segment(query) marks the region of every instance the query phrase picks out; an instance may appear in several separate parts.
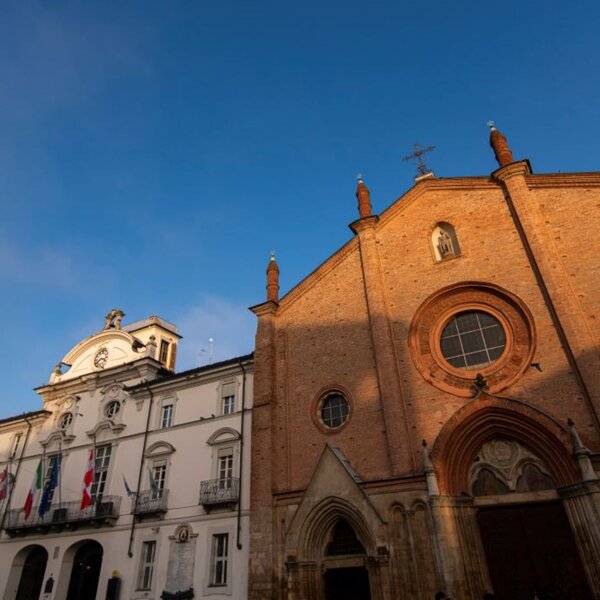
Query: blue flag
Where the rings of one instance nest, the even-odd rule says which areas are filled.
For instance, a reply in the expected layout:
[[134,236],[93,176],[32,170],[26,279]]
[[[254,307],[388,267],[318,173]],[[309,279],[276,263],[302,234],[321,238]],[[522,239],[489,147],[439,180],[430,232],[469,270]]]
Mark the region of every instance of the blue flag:
[[59,460],[55,457],[53,461],[49,480],[45,484],[40,504],[38,510],[39,517],[43,517],[45,513],[49,510],[51,503],[51,498],[54,490],[58,482],[58,466]]

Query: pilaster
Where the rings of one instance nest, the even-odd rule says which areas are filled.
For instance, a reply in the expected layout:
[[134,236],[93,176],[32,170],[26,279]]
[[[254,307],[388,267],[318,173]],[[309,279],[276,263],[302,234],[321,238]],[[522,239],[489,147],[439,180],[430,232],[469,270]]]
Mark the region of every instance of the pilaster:
[[479,598],[492,587],[489,577],[485,556],[474,509],[471,498],[439,496],[429,498],[435,527],[435,542],[437,553],[440,558],[445,590],[453,600],[469,600],[473,598]]
[[386,426],[386,441],[391,470],[394,476],[416,471],[416,462],[412,446],[410,429],[406,413],[406,409],[401,387],[397,360],[385,297],[380,259],[377,247],[376,230],[378,216],[369,216],[356,221],[349,226],[358,236],[367,304],[381,400]]
[[570,279],[552,236],[546,229],[537,198],[530,190],[527,183],[527,176],[531,175],[531,169],[528,161],[519,161],[508,164],[492,173],[492,178],[500,182],[506,191],[506,199],[536,276],[562,342],[568,359],[579,382],[581,390],[587,401],[598,432],[600,432],[600,386],[598,382],[598,371],[600,364],[596,342],[586,322],[586,316],[571,284]]
[[274,544],[272,492],[273,420],[272,405],[274,401],[275,379],[275,349],[276,327],[275,319],[278,306],[276,302],[269,301],[251,308],[258,318],[255,351],[254,386],[254,399],[252,415],[252,443],[251,464],[252,482],[250,498],[250,517],[249,584],[248,597],[252,600],[272,600],[274,589]]
[[586,573],[589,585],[595,598],[600,598],[600,481],[588,481],[559,489],[559,493],[563,500],[563,504],[570,522],[583,566]]

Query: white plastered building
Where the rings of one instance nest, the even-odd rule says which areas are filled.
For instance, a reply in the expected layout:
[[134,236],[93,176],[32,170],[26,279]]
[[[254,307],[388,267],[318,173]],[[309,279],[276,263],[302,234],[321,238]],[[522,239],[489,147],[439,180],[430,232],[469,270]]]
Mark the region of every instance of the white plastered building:
[[[36,389],[43,401],[43,409],[0,421],[0,473],[6,474],[5,498],[1,500],[0,567],[0,598],[7,600],[49,600],[227,598],[243,600],[247,595],[249,477],[252,392],[252,354],[178,373],[174,369],[179,336],[175,326],[156,316],[122,327],[120,310],[107,315],[105,328],[76,345],[55,368],[47,385]],[[93,482],[90,487],[91,505],[81,509],[84,478],[93,452]],[[42,490],[35,488],[36,471],[41,462]],[[25,515],[26,497],[33,488],[33,506]],[[44,512],[38,507],[50,499]]]

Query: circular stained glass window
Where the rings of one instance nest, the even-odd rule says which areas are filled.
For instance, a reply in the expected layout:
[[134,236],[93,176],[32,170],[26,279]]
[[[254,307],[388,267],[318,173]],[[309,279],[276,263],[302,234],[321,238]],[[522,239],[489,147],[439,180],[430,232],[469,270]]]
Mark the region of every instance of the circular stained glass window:
[[349,403],[343,395],[337,392],[327,395],[322,402],[320,411],[322,422],[329,428],[335,428],[339,427],[345,423],[349,414]]
[[70,412],[66,412],[60,417],[59,424],[59,428],[61,429],[65,429],[70,426],[73,420],[73,414]]
[[440,342],[441,351],[445,359],[454,367],[462,369],[474,370],[478,368],[483,368],[496,362],[504,351],[506,344],[506,334],[502,325],[499,320],[490,314],[482,311],[467,311],[455,314],[443,329]]

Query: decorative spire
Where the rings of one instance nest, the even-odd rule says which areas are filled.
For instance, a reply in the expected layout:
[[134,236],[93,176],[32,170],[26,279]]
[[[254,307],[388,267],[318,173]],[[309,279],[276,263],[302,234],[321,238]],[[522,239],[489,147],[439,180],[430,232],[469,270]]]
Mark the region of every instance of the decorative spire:
[[569,418],[568,420],[568,424],[571,434],[574,452],[574,456],[578,462],[583,481],[596,481],[599,479],[591,462],[590,456],[591,454],[590,450],[584,445],[575,427],[575,424],[573,420]]
[[364,182],[361,174],[358,174],[357,177],[358,182],[356,191],[356,195],[358,202],[358,206],[359,214],[361,219],[372,215],[370,199],[370,193]]
[[490,128],[490,146],[494,149],[495,157],[500,167],[503,167],[514,162],[511,151],[506,138],[502,133],[495,128],[494,121],[489,121],[488,125]]
[[266,273],[267,273],[267,301],[271,301],[277,303],[279,299],[278,297],[279,291],[279,268],[275,259],[275,252],[272,250]]

